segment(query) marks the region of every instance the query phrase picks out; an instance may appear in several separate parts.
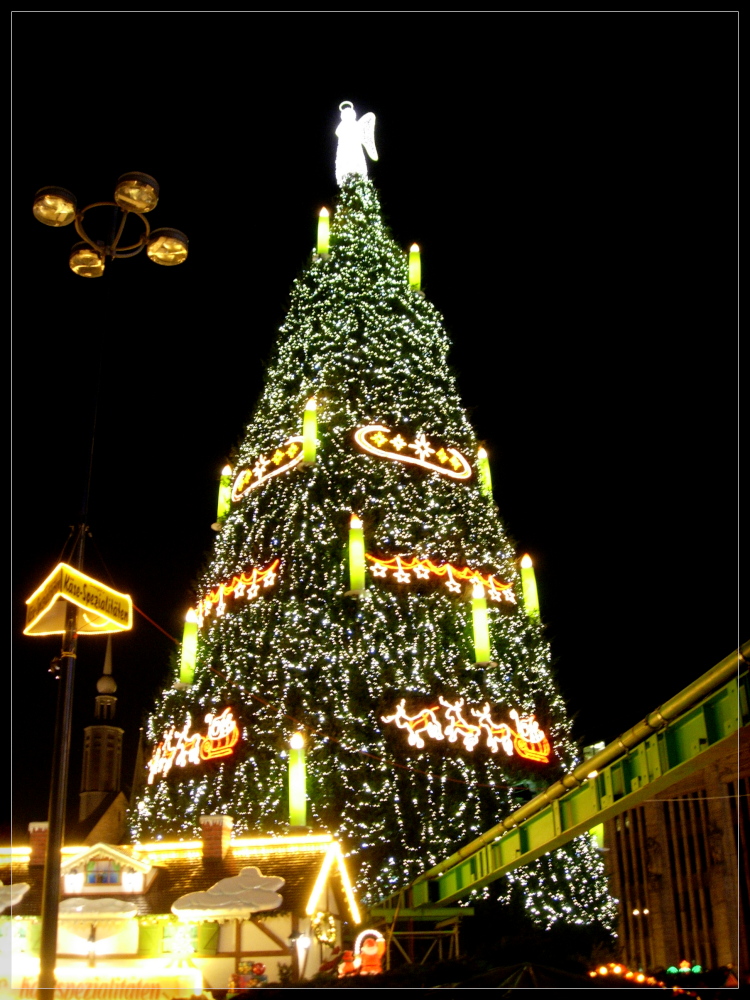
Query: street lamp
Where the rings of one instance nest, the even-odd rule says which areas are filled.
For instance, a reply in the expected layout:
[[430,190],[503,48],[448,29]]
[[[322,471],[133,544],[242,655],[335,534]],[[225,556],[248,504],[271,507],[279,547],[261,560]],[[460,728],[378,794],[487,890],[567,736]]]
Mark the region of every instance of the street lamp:
[[73,704],[73,692],[78,636],[126,631],[132,628],[132,601],[128,595],[122,594],[82,573],[84,543],[87,531],[84,514],[79,525],[74,550],[77,554],[75,567],[61,562],[27,600],[26,626],[23,634],[45,636],[59,634],[63,636],[61,657],[53,662],[52,672],[58,672],[61,683],[58,693],[54,742],[55,752],[50,785],[48,838],[42,892],[42,912],[40,948],[40,967],[37,989],[37,1000],[44,1000],[54,994],[60,888],[61,850],[65,818]]
[[[188,238],[179,230],[168,227],[152,230],[145,216],[157,206],[159,195],[159,183],[150,175],[138,172],[129,172],[118,178],[114,193],[114,201],[95,202],[79,210],[75,196],[67,189],[54,186],[41,188],[35,195],[33,210],[34,217],[43,224],[53,228],[60,228],[73,223],[81,241],[73,246],[69,254],[69,265],[73,272],[83,277],[99,277],[104,273],[106,258],[116,259],[135,256],[145,248],[149,259],[164,266],[175,266],[184,262],[188,254]],[[108,240],[95,240],[85,231],[84,222],[87,211],[106,207],[118,210]],[[125,226],[130,215],[138,218],[144,227],[136,242],[120,245]]]

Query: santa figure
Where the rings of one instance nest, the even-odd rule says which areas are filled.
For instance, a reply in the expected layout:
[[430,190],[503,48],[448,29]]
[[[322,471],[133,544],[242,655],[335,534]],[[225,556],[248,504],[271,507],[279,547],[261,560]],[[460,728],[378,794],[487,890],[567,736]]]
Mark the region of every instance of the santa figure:
[[372,933],[361,940],[359,949],[360,967],[360,975],[373,975],[382,973],[382,959],[385,952],[386,943],[381,935],[375,936]]

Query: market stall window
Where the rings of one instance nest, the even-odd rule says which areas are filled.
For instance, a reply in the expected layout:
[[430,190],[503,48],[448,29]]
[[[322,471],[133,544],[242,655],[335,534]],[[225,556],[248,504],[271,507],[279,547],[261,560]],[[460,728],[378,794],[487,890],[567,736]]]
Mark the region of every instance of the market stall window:
[[102,857],[89,860],[86,865],[86,884],[91,885],[117,885],[121,884],[121,865],[110,858]]

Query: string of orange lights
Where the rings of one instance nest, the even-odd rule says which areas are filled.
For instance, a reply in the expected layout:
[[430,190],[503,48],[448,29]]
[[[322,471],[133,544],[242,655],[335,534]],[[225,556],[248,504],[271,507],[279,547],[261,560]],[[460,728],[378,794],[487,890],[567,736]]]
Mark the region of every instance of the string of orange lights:
[[458,567],[449,563],[436,563],[430,560],[398,555],[385,559],[367,553],[366,557],[372,565],[371,572],[374,577],[387,578],[389,571],[393,579],[401,583],[420,581],[428,581],[431,575],[440,579],[445,578],[445,585],[450,592],[459,593],[462,589],[460,581],[468,581],[473,584],[480,583],[487,588],[486,594],[490,599],[498,602],[504,600],[515,604],[516,600],[511,584],[503,582],[490,573],[486,575],[469,567]]
[[205,619],[215,607],[217,615],[223,614],[226,606],[226,598],[231,597],[236,599],[244,596],[248,600],[253,600],[260,591],[261,587],[268,589],[276,582],[280,559],[278,558],[264,568],[253,567],[235,576],[228,582],[220,583],[205,594],[198,602],[196,612],[199,628]]

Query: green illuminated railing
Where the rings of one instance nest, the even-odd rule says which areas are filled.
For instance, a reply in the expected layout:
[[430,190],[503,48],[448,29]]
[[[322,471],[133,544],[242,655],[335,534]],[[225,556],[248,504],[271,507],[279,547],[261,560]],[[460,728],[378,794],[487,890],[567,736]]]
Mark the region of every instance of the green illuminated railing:
[[395,911],[427,913],[447,906],[521,866],[554,849],[708,765],[710,758],[725,751],[730,741],[738,739],[739,730],[750,723],[750,687],[747,670],[750,643],[744,643],[739,652],[734,652],[619,738],[486,833],[369,910],[371,916],[394,919]]

